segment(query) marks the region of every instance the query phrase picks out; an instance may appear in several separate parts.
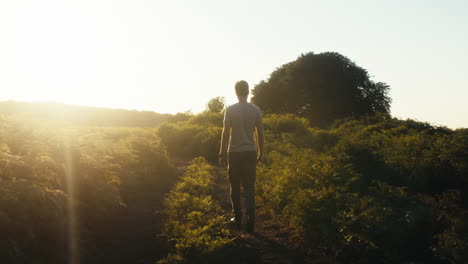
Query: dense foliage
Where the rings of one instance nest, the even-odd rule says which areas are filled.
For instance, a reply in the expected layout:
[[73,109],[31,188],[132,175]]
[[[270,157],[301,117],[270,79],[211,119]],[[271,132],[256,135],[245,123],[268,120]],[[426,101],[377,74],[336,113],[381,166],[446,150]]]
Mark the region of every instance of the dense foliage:
[[271,116],[266,119],[268,146],[265,165],[259,168],[257,187],[261,209],[271,220],[271,224],[278,225],[302,241],[304,247],[317,249],[324,254],[345,262],[369,262],[400,263],[413,261],[426,263],[431,262],[461,263],[467,261],[468,254],[464,253],[468,249],[467,208],[468,181],[466,168],[468,164],[468,133],[466,129],[452,130],[410,120],[405,121],[378,116],[360,120],[351,119],[337,122],[331,130],[310,129],[302,119],[289,116]]
[[389,113],[391,100],[388,96],[389,88],[387,84],[370,80],[368,72],[363,68],[358,66],[348,58],[336,52],[326,52],[318,54],[309,53],[302,55],[294,61],[283,65],[270,74],[270,78],[257,84],[253,90],[252,102],[259,106],[263,111],[271,113],[289,113],[298,114],[309,119],[314,126],[325,126],[337,119],[353,116],[357,117],[365,115],[371,115],[377,113]]
[[158,134],[161,138],[162,142],[167,146],[169,153],[182,158],[190,159],[198,156],[202,156],[212,162],[216,162],[218,158],[219,144],[222,128],[223,114],[219,113],[215,113],[207,111],[197,115],[191,116],[178,115],[179,118],[174,121],[169,121],[164,123],[159,127]]
[[206,263],[206,259],[213,253],[232,241],[231,235],[227,225],[227,221],[220,206],[218,201],[214,199],[215,193],[215,175],[212,166],[208,164],[204,158],[200,157],[194,159],[188,167],[185,173],[178,183],[166,199],[166,209],[167,219],[164,231],[164,235],[170,243],[171,252],[167,258],[157,263]]
[[[145,248],[138,220],[143,217],[151,229],[149,236],[160,232],[156,224],[163,219],[152,212],[161,209],[164,193],[172,189],[166,198],[163,237],[168,250],[154,246],[150,250],[161,251],[158,257],[167,256],[159,263],[209,263],[210,257],[232,241],[216,194],[215,175],[219,174],[212,165],[217,162],[223,114],[217,111],[206,111],[196,115],[185,113],[170,116],[156,128],[67,126],[62,122],[44,122],[40,118],[29,121],[20,115],[0,116],[0,259],[6,263],[66,263],[69,259],[70,233],[78,242],[80,260],[84,263],[110,263],[124,260],[124,255],[114,253],[122,248],[128,254],[129,247]],[[411,120],[401,120],[380,114],[336,120],[329,128],[321,129],[311,126],[310,120],[303,116],[291,114],[266,114],[264,120],[266,143],[265,161],[257,170],[257,218],[276,235],[286,234],[294,245],[337,262],[350,263],[464,263],[468,260],[468,129],[454,130]],[[176,185],[172,186],[177,178],[169,157],[179,162],[194,159]],[[70,203],[73,199],[78,230],[70,232],[71,218]],[[128,263],[137,258],[130,256]]]
[[[71,239],[77,241],[79,250],[78,255],[83,263],[103,263],[119,257],[110,252],[126,246],[120,240],[126,233],[132,231],[125,221],[134,207],[142,205],[150,209],[155,205],[147,199],[151,196],[159,196],[162,201],[162,194],[173,180],[173,169],[168,160],[165,148],[161,144],[153,129],[127,128],[113,128],[33,126],[20,120],[0,117],[0,227],[2,239],[0,241],[0,257],[3,263],[67,263],[70,252],[68,248]],[[76,230],[70,232],[71,215],[75,215]],[[69,208],[70,198],[74,201],[75,208]],[[75,197],[69,197],[73,190]]]
[[[399,120],[382,114],[355,119],[338,120],[330,129],[311,128],[307,119],[290,114],[282,115],[273,114],[265,116],[266,146],[265,163],[258,168],[257,185],[258,212],[271,228],[278,227],[302,247],[343,262],[364,263],[396,263],[409,262],[432,263],[462,263],[467,261],[468,239],[468,210],[468,131],[464,129],[453,130],[411,120]],[[202,131],[219,130],[221,123],[208,121],[212,116],[205,113],[182,121],[163,124],[159,133],[163,142],[168,142],[169,150],[184,148],[185,155],[203,155],[210,159],[217,150],[193,136]],[[195,125],[199,128],[197,133],[192,130]],[[213,135],[213,141],[219,139],[219,135]],[[203,149],[207,152],[196,151]]]

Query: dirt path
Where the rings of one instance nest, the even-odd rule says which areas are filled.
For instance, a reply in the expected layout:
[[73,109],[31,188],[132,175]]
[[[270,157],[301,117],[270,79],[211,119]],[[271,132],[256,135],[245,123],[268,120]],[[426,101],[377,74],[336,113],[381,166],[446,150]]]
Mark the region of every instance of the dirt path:
[[[257,214],[257,220],[255,226],[255,233],[250,234],[241,230],[232,230],[235,239],[233,244],[223,249],[211,258],[207,263],[240,264],[311,264],[330,263],[332,262],[318,260],[318,258],[311,258],[299,250],[288,245],[287,234],[282,234],[270,227],[263,225],[266,219],[262,216]],[[126,233],[120,238],[126,243],[125,254],[121,255],[116,263],[132,263],[153,264],[159,259],[165,256],[163,252],[157,252],[157,248],[161,248],[162,244],[159,244],[156,238],[156,230],[160,230],[162,226],[161,216],[155,215],[154,211],[163,210],[162,196],[155,199],[149,199],[128,208],[131,212],[127,215],[131,216],[127,221]],[[219,167],[215,167],[216,179],[216,197],[225,211],[227,218],[231,217],[231,208],[229,194],[229,186],[225,169]],[[174,165],[177,177],[183,175],[189,162],[182,160],[173,160]]]
[[[135,201],[128,201],[125,214],[123,216],[123,228],[115,245],[111,245],[108,254],[115,257],[111,259],[107,259],[108,263],[154,264],[158,260],[167,255],[164,242],[158,237],[163,226],[162,210],[164,209],[164,201],[165,195],[156,195],[153,193],[149,193]],[[182,160],[173,160],[173,164],[175,168],[175,176],[178,178],[183,175],[189,162]],[[169,191],[173,187],[168,187]]]
[[[234,245],[230,248],[225,249],[217,255],[213,261],[222,260],[222,263],[231,264],[290,264],[331,263],[315,258],[311,258],[299,250],[287,245],[287,239],[281,239],[277,237],[278,233],[262,224],[265,220],[262,216],[257,214],[257,220],[255,224],[255,232],[251,234],[240,230],[232,230],[235,237]],[[227,217],[231,217],[231,208],[229,194],[229,186],[225,169],[216,166],[216,184],[218,197],[216,197],[225,211]]]

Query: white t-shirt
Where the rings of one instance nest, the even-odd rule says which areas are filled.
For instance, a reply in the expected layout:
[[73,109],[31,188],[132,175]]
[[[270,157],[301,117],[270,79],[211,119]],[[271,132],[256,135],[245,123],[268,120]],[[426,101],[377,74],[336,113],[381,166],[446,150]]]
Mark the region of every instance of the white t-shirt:
[[230,126],[231,128],[230,140],[229,141],[228,152],[234,152],[257,151],[257,145],[254,136],[256,129],[262,122],[262,117],[260,109],[253,104],[247,103],[237,103],[228,107],[225,112],[224,119],[224,126]]

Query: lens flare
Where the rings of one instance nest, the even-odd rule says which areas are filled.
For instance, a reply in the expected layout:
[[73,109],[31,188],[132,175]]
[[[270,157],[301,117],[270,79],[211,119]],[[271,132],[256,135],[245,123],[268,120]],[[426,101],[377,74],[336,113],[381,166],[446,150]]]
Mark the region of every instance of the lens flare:
[[76,188],[75,184],[73,156],[72,152],[70,147],[69,140],[65,140],[65,166],[66,182],[68,197],[67,205],[68,221],[68,246],[69,264],[79,264],[79,247],[78,243],[79,239],[79,229],[77,212],[76,207]]

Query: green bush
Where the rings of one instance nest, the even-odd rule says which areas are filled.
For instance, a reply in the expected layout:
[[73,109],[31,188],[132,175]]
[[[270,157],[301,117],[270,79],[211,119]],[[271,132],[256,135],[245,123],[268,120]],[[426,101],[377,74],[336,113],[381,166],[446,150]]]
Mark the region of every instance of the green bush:
[[106,262],[113,257],[105,253],[120,236],[121,230],[125,229],[122,220],[127,212],[127,207],[158,197],[162,200],[163,194],[174,179],[173,169],[169,162],[165,148],[160,142],[153,129],[126,128],[56,127],[32,125],[5,118],[0,125],[0,227],[3,238],[0,243],[0,258],[7,263],[63,263],[68,261],[68,230],[69,220],[68,202],[71,198],[67,183],[69,176],[73,179],[75,207],[79,230],[78,234],[81,260],[85,262]]
[[409,120],[404,121],[381,116],[372,116],[358,120],[350,119],[335,122],[330,130],[319,130],[309,128],[293,116],[272,116],[267,126],[267,150],[264,164],[258,168],[257,191],[260,213],[268,216],[270,224],[280,227],[291,234],[307,248],[315,249],[342,262],[368,262],[391,263],[414,262],[430,263],[437,262],[460,263],[466,261],[467,240],[466,211],[467,184],[466,177],[468,143],[466,130],[451,130]]
[[178,183],[166,199],[166,212],[167,218],[163,234],[170,243],[171,252],[167,257],[157,263],[188,263],[186,262],[198,263],[205,259],[218,250],[230,243],[232,239],[227,225],[227,221],[219,204],[213,197],[214,193],[214,179],[213,168],[204,158],[200,157],[194,159]]
[[208,127],[196,124],[184,123],[164,123],[159,127],[158,134],[162,141],[167,147],[169,152],[175,156],[187,159],[190,159],[198,156],[202,156],[213,163],[217,161],[222,128],[215,126],[208,126]]

